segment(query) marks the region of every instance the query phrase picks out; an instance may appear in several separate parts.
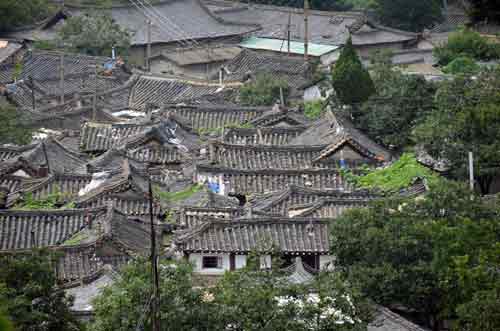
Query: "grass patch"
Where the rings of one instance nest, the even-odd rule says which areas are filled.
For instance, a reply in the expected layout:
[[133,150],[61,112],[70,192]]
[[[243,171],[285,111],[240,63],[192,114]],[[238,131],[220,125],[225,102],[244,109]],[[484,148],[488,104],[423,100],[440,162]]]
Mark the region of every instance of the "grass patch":
[[357,176],[352,174],[347,171],[342,172],[344,177],[349,181],[354,183],[358,188],[373,189],[378,189],[387,193],[394,193],[411,185],[416,178],[426,179],[430,184],[438,180],[438,175],[426,167],[420,164],[412,153],[405,153],[400,158],[400,159],[389,166],[381,169],[367,170],[365,175]]

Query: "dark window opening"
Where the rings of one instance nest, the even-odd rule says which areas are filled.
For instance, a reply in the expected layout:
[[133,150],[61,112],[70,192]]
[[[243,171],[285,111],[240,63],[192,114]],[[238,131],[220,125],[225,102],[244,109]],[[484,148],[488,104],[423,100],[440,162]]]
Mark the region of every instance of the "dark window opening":
[[203,268],[212,269],[221,269],[222,267],[222,257],[214,256],[204,256],[202,259],[202,266]]

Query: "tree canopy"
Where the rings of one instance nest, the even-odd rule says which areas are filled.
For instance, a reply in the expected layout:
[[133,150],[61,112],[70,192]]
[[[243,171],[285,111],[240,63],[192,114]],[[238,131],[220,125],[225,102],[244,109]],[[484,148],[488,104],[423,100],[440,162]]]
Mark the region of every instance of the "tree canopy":
[[[457,330],[495,330],[499,328],[498,305],[500,278],[498,267],[500,260],[500,225],[498,211],[482,202],[478,197],[471,198],[471,192],[459,184],[448,182],[440,182],[431,186],[431,190],[423,199],[403,199],[394,197],[376,202],[369,208],[351,210],[331,225],[332,251],[336,254],[339,267],[350,281],[359,284],[364,294],[382,305],[397,305],[424,315],[428,325],[437,330],[441,327],[443,320],[452,320],[468,328]],[[467,310],[478,302],[480,293],[486,298],[473,311]],[[480,306],[485,313],[474,314]],[[486,317],[486,312],[493,315]],[[475,325],[488,327],[482,328]]]
[[[315,282],[306,287],[289,283],[279,270],[258,270],[258,257],[246,268],[225,274],[215,286],[203,289],[192,276],[191,266],[184,262],[162,261],[160,267],[161,325],[175,325],[175,330],[233,330],[238,331],[251,330],[274,331],[333,330],[347,330],[360,331],[366,328],[366,324],[370,317],[370,308],[366,302],[360,298],[359,293],[333,274],[320,274]],[[92,329],[99,331],[136,329],[138,325],[147,329],[150,325],[147,312],[149,303],[148,299],[151,293],[149,263],[140,259],[126,266],[118,280],[111,286],[106,288],[94,304],[96,314]],[[317,295],[310,295],[311,291]]]
[[54,10],[54,6],[46,0],[32,0],[28,1],[10,0],[2,0],[0,3],[0,32],[10,31],[15,28],[35,23],[47,18]]
[[75,331],[80,330],[80,326],[71,313],[69,309],[72,302],[71,298],[66,297],[65,292],[57,288],[53,267],[56,257],[46,252],[41,251],[23,256],[0,256],[1,269],[0,267],[0,302],[9,302],[4,308],[16,331]]
[[113,19],[109,14],[95,11],[78,16],[75,16],[68,19],[58,32],[59,43],[62,43],[64,47],[69,49],[75,52],[98,56],[111,56],[112,48],[114,46],[119,54],[127,54],[130,44],[130,40],[131,36],[129,31],[123,30]]
[[343,48],[339,57],[333,69],[332,76],[332,85],[339,100],[344,104],[350,105],[356,103],[364,102],[376,91],[372,80],[368,72],[363,66],[352,44],[352,40],[350,37]]
[[381,54],[373,59],[371,75],[377,91],[364,103],[348,109],[355,125],[366,133],[377,142],[395,151],[400,151],[413,143],[411,136],[414,127],[418,124],[433,110],[434,96],[436,89],[435,84],[426,81],[422,76],[412,75],[407,75],[398,70],[394,70],[387,55]]
[[432,26],[442,18],[441,9],[441,0],[422,0],[418,1],[410,0],[375,0],[376,4],[375,5],[376,11],[382,23],[391,27],[408,31],[420,32]]
[[482,193],[487,194],[494,177],[500,173],[500,67],[483,69],[477,77],[459,76],[452,80],[444,82],[439,88],[436,95],[436,109],[415,130],[415,138],[418,142],[423,144],[428,152],[437,159],[445,160],[449,162],[453,174],[458,178],[467,178],[468,152],[473,152],[475,161],[474,165],[476,178]]
[[4,144],[8,143],[21,145],[29,143],[31,141],[31,137],[32,131],[27,124],[27,120],[26,120],[17,112],[16,108],[6,103],[0,102],[0,123],[3,123],[0,127],[0,143]]

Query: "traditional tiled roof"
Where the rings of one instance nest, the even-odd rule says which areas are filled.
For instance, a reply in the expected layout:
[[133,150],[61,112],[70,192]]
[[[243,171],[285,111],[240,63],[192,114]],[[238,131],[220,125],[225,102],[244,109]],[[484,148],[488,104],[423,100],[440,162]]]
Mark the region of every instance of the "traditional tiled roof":
[[[61,53],[52,51],[32,51],[25,54],[23,62],[22,71],[18,78],[20,80],[27,80],[32,76],[36,83],[47,82],[48,91],[50,88],[50,81],[57,85],[57,79],[59,78],[60,70]],[[67,74],[68,84],[76,84],[80,90],[81,76],[86,77],[87,84],[94,84],[91,77],[94,73],[93,69],[97,63],[101,66],[111,58],[89,56],[85,55],[64,53],[64,69]],[[5,83],[13,81],[12,76],[13,65],[0,66],[0,83]],[[105,77],[103,82],[112,81],[112,79],[106,80]],[[120,71],[120,75],[127,75]],[[75,82],[72,81],[76,76],[77,78]]]
[[23,152],[27,150],[31,149],[35,147],[35,145],[14,146],[7,145],[4,145],[0,146],[0,161],[5,161],[5,160],[14,158],[19,155]]
[[19,158],[34,166],[39,167],[46,166],[51,173],[64,173],[73,172],[86,164],[87,160],[86,156],[78,153],[67,148],[54,138],[49,136],[48,138],[42,141],[33,149],[27,151],[20,155]]
[[[360,206],[365,205],[376,196],[364,190],[352,191],[333,189],[318,189],[294,185],[290,185],[288,188],[262,195],[255,195],[250,201],[250,207],[258,211],[263,211],[275,214],[285,215],[289,215],[290,210],[297,209],[304,212],[314,207],[321,206],[324,201],[333,202],[340,206]],[[300,215],[297,211],[291,214]]]
[[313,160],[317,159],[325,146],[262,146],[260,145],[254,146],[234,145],[214,142],[216,143],[212,143],[209,162],[223,167],[246,170],[275,169],[300,169],[323,168],[330,166],[326,163],[314,163]]
[[273,145],[277,146],[286,145],[293,139],[300,135],[307,128],[302,126],[298,126],[294,127],[275,127],[253,128],[232,128],[225,131],[223,139],[224,142],[229,144],[250,145]]
[[326,199],[321,199],[314,203],[310,204],[293,206],[293,207],[289,209],[288,214],[291,217],[302,217],[325,218],[336,218],[341,216],[345,211],[353,208],[366,207],[369,201],[368,199],[354,199],[347,197],[346,198]]
[[235,208],[231,207],[217,208],[213,207],[209,208],[187,206],[182,208],[179,214],[178,223],[180,226],[188,228],[193,228],[203,223],[205,219],[219,218],[224,219],[230,219],[241,213],[241,208]]
[[50,174],[48,177],[41,179],[30,185],[31,184],[26,183],[24,188],[18,193],[31,194],[32,198],[36,200],[46,198],[48,195],[56,193],[63,193],[68,199],[76,195],[80,190],[91,182],[92,176],[85,174]]
[[229,191],[241,194],[251,194],[271,192],[281,190],[292,185],[325,189],[330,188],[332,189],[346,187],[346,190],[351,186],[342,179],[338,170],[334,169],[311,169],[277,170],[273,169],[255,170],[241,170],[204,165],[197,165],[197,172],[201,174],[220,175],[227,184]]
[[260,116],[261,116],[271,109],[268,107],[254,107],[232,106],[196,105],[167,105],[164,111],[178,115],[186,119],[191,124],[194,129],[219,129],[225,126],[236,125],[240,125]]
[[221,90],[221,88],[218,84],[194,83],[187,82],[174,79],[149,76],[141,76],[132,88],[129,99],[129,107],[133,109],[137,109],[141,110],[145,108],[147,104],[154,104],[159,106],[168,103],[175,103],[190,99],[195,99],[206,95],[215,94]]
[[80,169],[87,163],[87,157],[64,146],[54,138],[50,136],[49,137],[31,146],[20,154],[3,162],[0,163],[0,176],[12,173],[20,169],[26,170],[33,175],[39,172],[42,168],[47,169],[51,173],[62,173],[75,172],[76,169]]
[[[190,151],[195,153],[199,148],[196,136],[183,128],[177,122],[170,119],[163,119],[158,122],[136,123],[115,123],[117,124],[86,122],[82,128],[80,146],[83,151],[90,152],[101,152],[106,151],[112,148],[124,148],[129,156],[140,161],[145,161],[157,163],[179,162],[181,159],[181,154]],[[155,147],[142,145],[153,139],[162,145]]]
[[229,73],[226,75],[225,80],[232,81],[238,81],[242,82],[247,80],[251,74],[254,77],[263,74],[269,75],[276,79],[284,80],[290,86],[296,88],[300,88],[306,85],[308,81],[307,76],[308,66],[304,64],[303,59],[291,58],[278,55],[273,55],[265,54],[246,49],[232,60],[226,64],[226,68]]
[[[349,29],[353,32],[353,45],[362,45],[376,43],[386,43],[403,42],[416,39],[415,34],[379,26],[367,21],[363,14],[359,12],[339,12],[310,10],[309,21],[309,41],[315,43],[333,45],[344,45],[349,35]],[[288,23],[289,13],[291,20],[291,40],[304,41],[304,17],[303,10],[294,8],[255,4],[248,4],[217,0],[205,0],[210,9],[217,15],[225,19],[239,22],[260,24],[263,28],[253,34],[262,37],[278,38],[282,39]],[[353,28],[361,21],[361,27]]]
[[95,210],[42,210],[30,211],[16,210],[0,211],[0,250],[21,250],[39,247],[46,247],[59,245],[76,233],[85,227],[91,218],[93,222],[98,222],[106,213],[106,209],[97,209]]
[[[392,160],[392,155],[384,148],[373,141],[353,126],[351,122],[345,118],[339,116],[335,116],[332,111],[328,111],[326,115],[312,125],[300,135],[291,141],[290,145],[322,145],[327,146],[321,154],[315,161],[320,161],[329,157],[341,149],[347,144],[350,148],[355,150],[359,154],[368,159],[378,162],[386,162]],[[349,157],[346,155],[346,159]]]
[[56,112],[49,111],[42,113],[41,112],[27,111],[25,112],[31,117],[30,127],[37,129],[42,128],[54,130],[68,130],[79,131],[84,123],[90,120],[113,123],[118,120],[111,114],[101,109],[96,109],[95,113],[91,107],[87,107],[77,108],[71,107],[62,111],[54,111]]
[[265,113],[258,117],[253,120],[249,123],[257,127],[264,127],[279,126],[283,127],[296,126],[304,126],[310,124],[310,121],[301,113],[295,110],[282,109],[276,106],[275,106],[273,110]]
[[252,251],[270,251],[274,248],[285,254],[297,254],[301,253],[312,254],[326,254],[329,250],[329,237],[328,222],[314,219],[287,219],[266,218],[260,219],[229,221],[214,219],[176,237],[175,242],[185,252],[244,253]]
[[[158,3],[153,5],[155,12],[166,17],[170,24],[170,28],[164,28],[165,23],[160,23],[153,19],[153,25],[151,29],[151,43],[170,43],[182,40],[191,39],[198,40],[202,39],[228,37],[247,33],[256,29],[256,26],[239,22],[237,23],[227,22],[215,16],[198,0],[163,0]],[[110,9],[101,9],[99,10],[109,11],[114,21],[123,28],[132,32],[131,45],[143,45],[147,44],[146,35],[147,26],[144,14],[131,4],[121,5],[115,5]],[[71,16],[76,16],[85,14],[85,8],[66,5]],[[173,24],[177,28],[172,28]]]
[[192,65],[209,63],[220,62],[231,60],[241,52],[241,48],[233,46],[229,47],[198,48],[190,49],[180,49],[173,51],[165,51],[161,53],[161,56],[171,61],[180,66],[185,66]]
[[427,330],[408,320],[386,308],[381,306],[377,306],[374,319],[367,327],[367,331],[425,331]]

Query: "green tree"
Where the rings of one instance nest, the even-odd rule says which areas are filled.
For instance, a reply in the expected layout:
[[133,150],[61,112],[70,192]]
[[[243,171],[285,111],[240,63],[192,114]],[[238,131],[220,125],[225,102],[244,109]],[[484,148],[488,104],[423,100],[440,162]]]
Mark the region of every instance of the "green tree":
[[[94,301],[95,321],[90,328],[97,331],[134,330],[139,326],[144,326],[140,329],[151,329],[151,324],[149,310],[149,305],[151,294],[151,271],[150,263],[143,259],[136,259],[121,271],[121,276],[110,286],[105,288],[101,296]],[[194,288],[191,271],[191,266],[185,263],[161,262],[159,266],[161,325],[166,326],[175,326],[175,330],[186,330],[207,329],[210,311],[203,300],[203,291],[198,288]]]
[[0,143],[3,144],[10,143],[22,145],[31,142],[31,137],[32,131],[29,127],[26,120],[18,113],[14,107],[5,103],[0,103],[0,121],[2,124],[0,127]]
[[483,37],[478,33],[470,29],[463,29],[449,35],[447,43],[434,48],[433,52],[437,59],[440,65],[445,66],[457,58],[466,57],[476,60],[488,60],[500,58],[500,50],[498,45],[490,43],[485,37]]
[[[467,188],[453,182],[440,182],[435,184],[423,199],[404,199],[395,197],[375,202],[370,208],[351,210],[331,225],[332,251],[336,254],[339,267],[350,281],[359,284],[364,294],[383,305],[400,305],[421,313],[427,317],[428,325],[439,331],[443,321],[449,319],[454,320],[461,315],[465,319],[462,309],[476,301],[475,294],[481,291],[491,291],[498,286],[500,279],[498,268],[500,261],[500,247],[498,240],[500,233],[500,224],[498,211],[485,204],[476,196],[471,201],[471,195]],[[492,310],[496,310],[489,301],[484,303]],[[489,330],[498,329],[497,325]]]
[[409,0],[376,0],[376,11],[382,23],[394,28],[409,31],[420,32],[441,20],[442,16],[441,13],[440,0],[423,0],[419,1]]
[[10,31],[18,27],[35,23],[44,19],[54,12],[54,6],[46,0],[32,0],[28,1],[8,0],[2,0],[0,3],[0,33]]
[[412,144],[411,134],[415,126],[421,122],[433,110],[434,96],[436,89],[435,84],[426,81],[423,77],[415,75],[407,75],[393,68],[389,59],[383,57],[375,61],[371,74],[376,88],[376,93],[369,98],[365,103],[350,109],[354,124],[369,135],[375,141],[396,151],[400,151]]
[[113,19],[109,14],[97,11],[93,11],[79,16],[75,16],[68,19],[58,32],[58,36],[59,42],[72,51],[91,55],[102,56],[110,56],[113,45],[119,54],[127,54],[130,44],[130,40],[131,36],[129,31],[123,30]]
[[57,262],[56,257],[45,252],[41,251],[23,256],[1,256],[0,261],[1,265],[0,272],[0,302],[8,302],[6,312],[17,331],[68,331],[79,330],[80,326],[69,310],[72,302],[71,298],[66,297],[65,292],[57,288],[53,265]]
[[372,80],[368,72],[363,66],[352,44],[352,39],[349,38],[341,52],[340,56],[333,69],[332,76],[332,84],[337,96],[342,103],[347,104],[352,104],[366,101],[375,91],[375,88]]
[[240,95],[241,103],[245,105],[254,106],[269,106],[274,104],[280,100],[280,88],[283,89],[283,93],[286,101],[286,99],[289,93],[289,87],[285,80],[277,79],[269,75],[264,74],[262,75],[258,75],[255,80],[247,83],[240,88]]
[[[309,0],[312,9],[323,10],[348,10],[352,8],[351,0]],[[280,6],[294,7],[299,8],[303,8],[304,4],[304,0],[251,0],[251,2],[259,4],[264,4]]]
[[414,134],[416,140],[422,143],[428,152],[437,159],[447,160],[451,168],[452,174],[459,178],[467,178],[468,151],[473,151],[475,160],[474,166],[477,182],[482,193],[488,194],[492,181],[500,172],[500,67],[490,69],[483,69],[475,79],[461,75],[450,81],[444,82],[439,88],[436,95],[436,105],[437,109],[430,114],[423,123],[416,127]]

